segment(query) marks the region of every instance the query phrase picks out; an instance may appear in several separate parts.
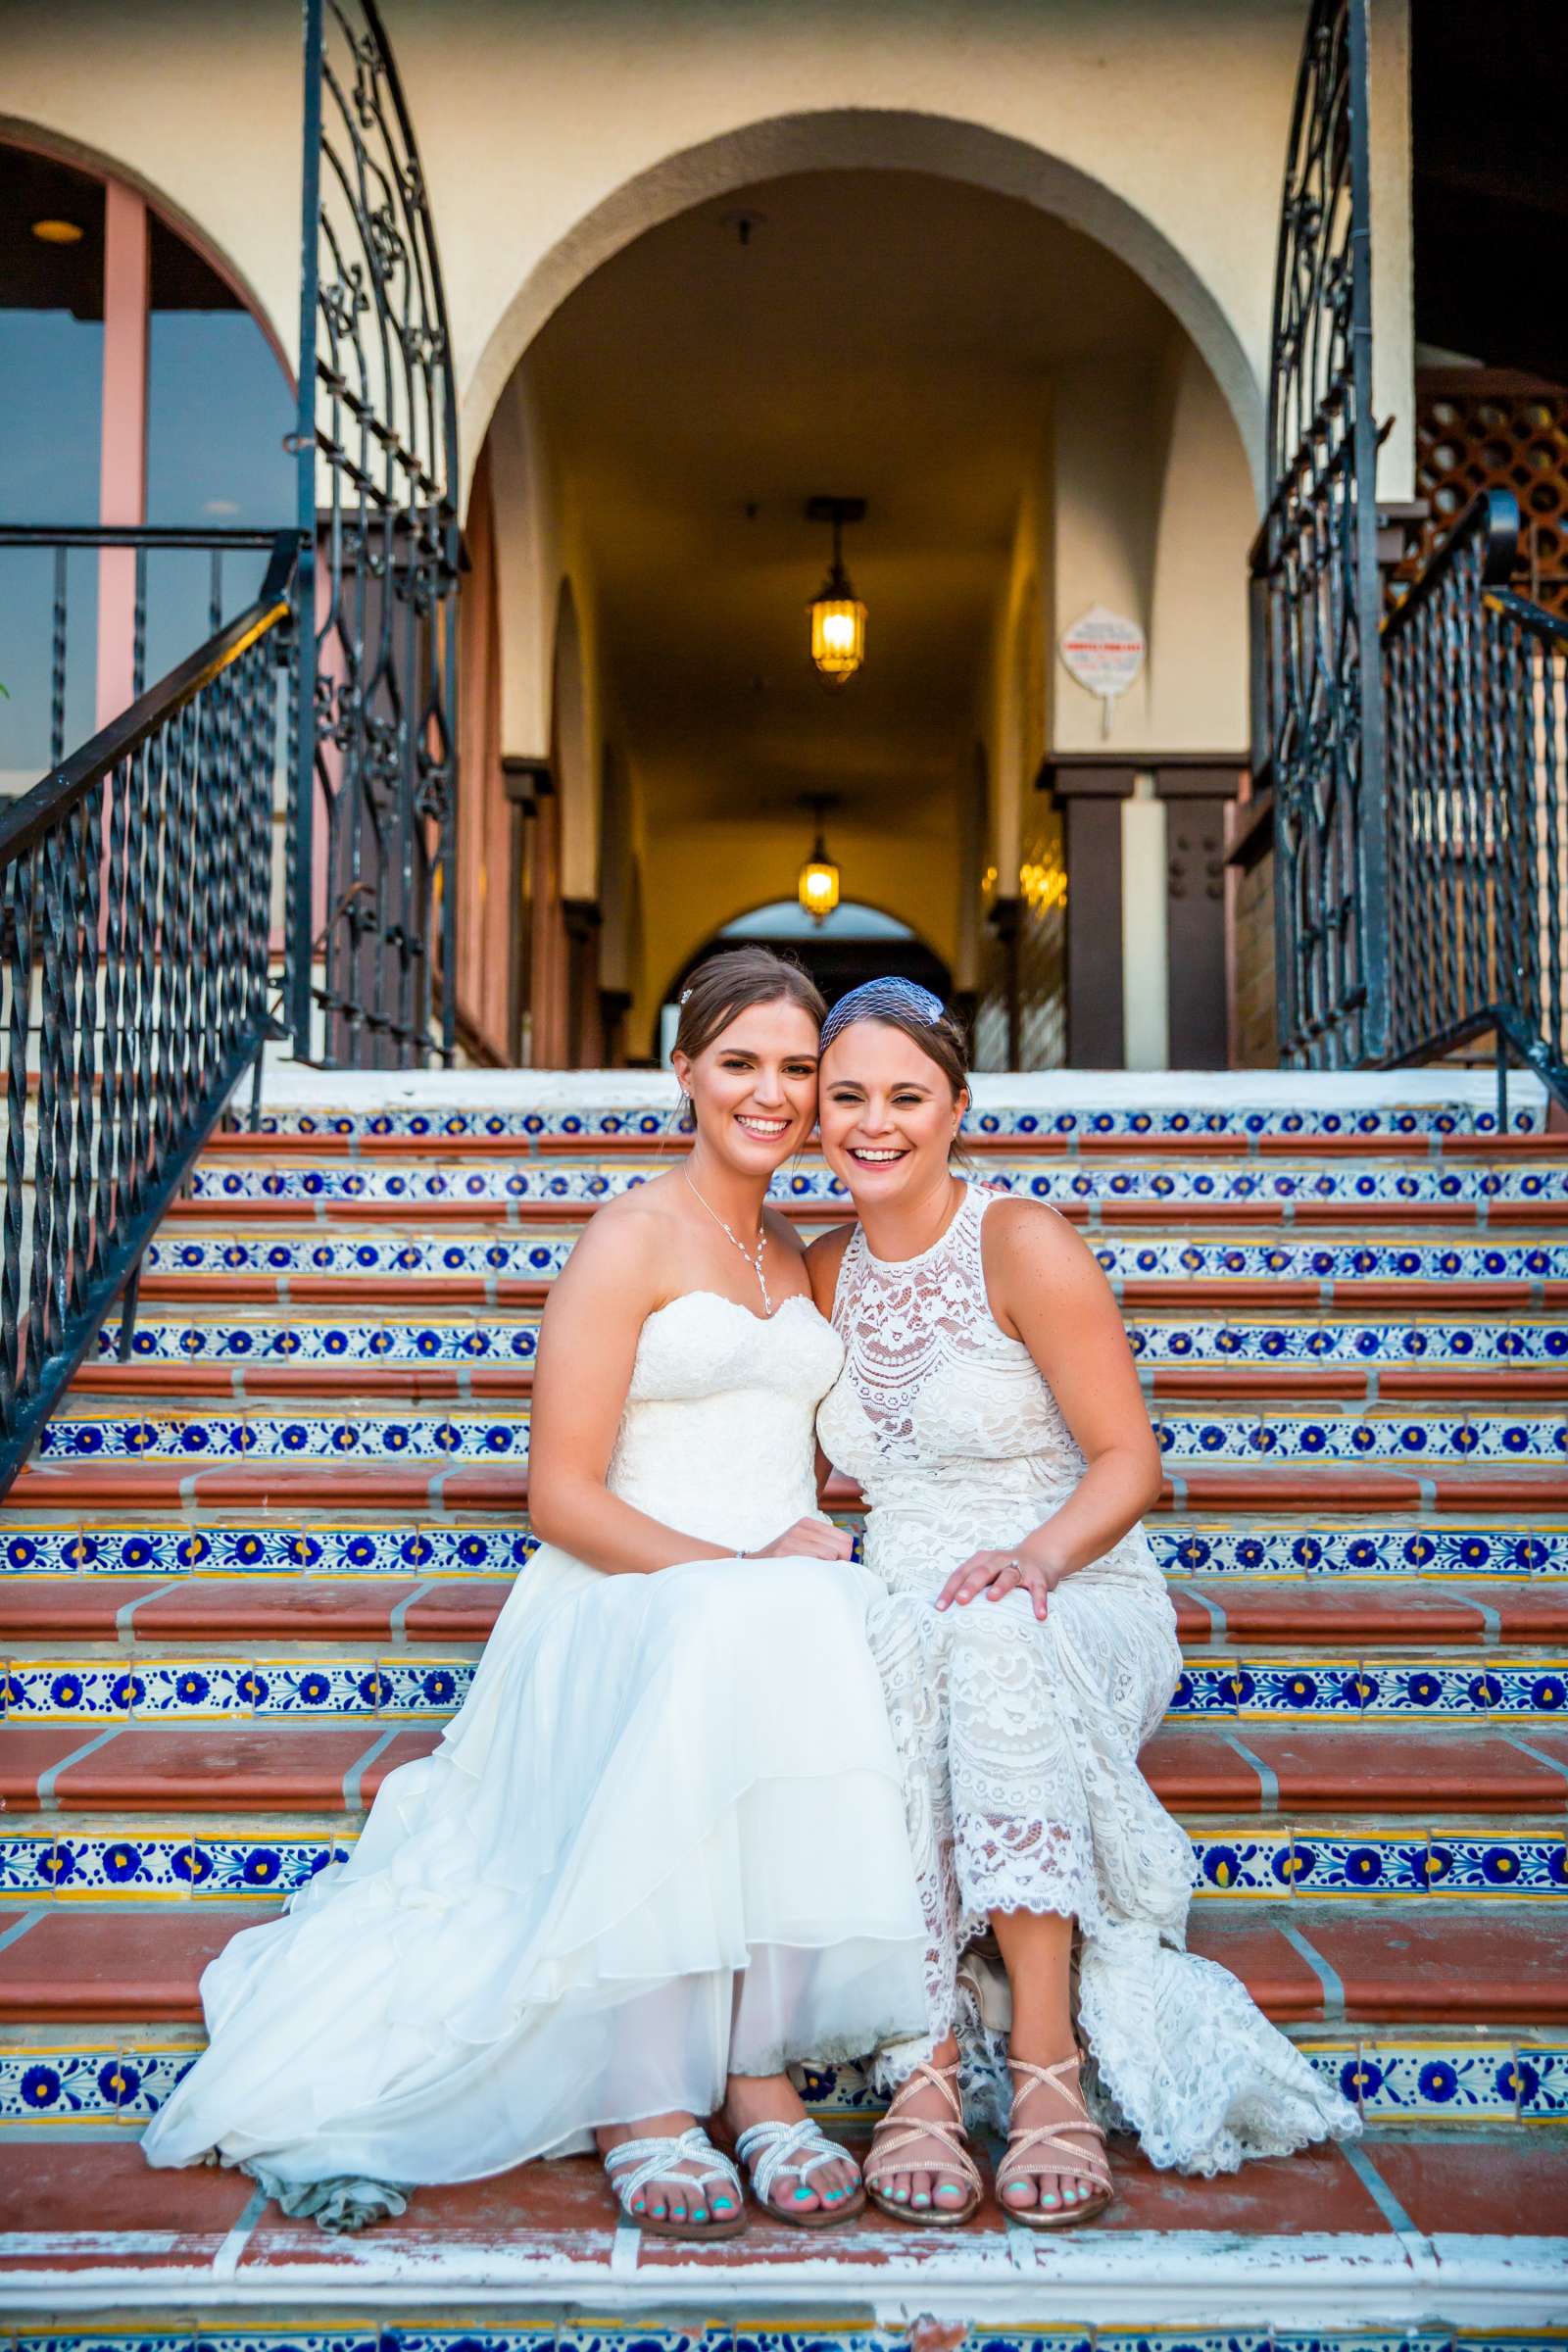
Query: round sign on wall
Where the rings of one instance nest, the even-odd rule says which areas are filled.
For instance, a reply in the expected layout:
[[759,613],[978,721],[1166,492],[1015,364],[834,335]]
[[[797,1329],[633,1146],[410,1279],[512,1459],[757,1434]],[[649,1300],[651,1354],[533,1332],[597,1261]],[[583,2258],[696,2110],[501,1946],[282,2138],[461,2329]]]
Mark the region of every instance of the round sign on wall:
[[1146,638],[1138,623],[1098,605],[1088,611],[1062,634],[1058,648],[1063,664],[1075,681],[1102,700],[1103,731],[1108,733],[1113,703],[1136,679],[1146,657]]

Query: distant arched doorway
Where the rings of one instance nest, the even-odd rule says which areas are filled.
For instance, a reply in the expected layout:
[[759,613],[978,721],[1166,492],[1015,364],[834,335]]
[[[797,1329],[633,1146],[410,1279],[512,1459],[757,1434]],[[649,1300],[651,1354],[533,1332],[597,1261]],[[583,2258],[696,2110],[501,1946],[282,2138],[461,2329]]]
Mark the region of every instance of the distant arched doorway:
[[948,1001],[953,980],[949,965],[906,924],[878,908],[853,901],[844,902],[819,924],[807,915],[794,901],[777,901],[755,908],[727,923],[690,955],[673,980],[661,1014],[661,1037],[655,1049],[661,1059],[666,1058],[671,1010],[691,970],[711,954],[742,944],[762,944],[798,960],[810,974],[829,1004],[867,978],[892,973],[917,981]]

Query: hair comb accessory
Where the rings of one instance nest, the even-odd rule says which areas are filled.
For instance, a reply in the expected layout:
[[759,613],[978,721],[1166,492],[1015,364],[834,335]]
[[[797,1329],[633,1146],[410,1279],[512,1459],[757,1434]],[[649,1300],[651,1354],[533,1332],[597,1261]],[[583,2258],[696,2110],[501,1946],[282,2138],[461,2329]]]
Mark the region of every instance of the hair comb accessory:
[[901,976],[886,975],[861,983],[836,1002],[828,1013],[820,1034],[820,1051],[825,1052],[836,1036],[857,1020],[878,1018],[894,1012],[933,1025],[944,1017],[946,1009],[940,998],[924,986]]
[[679,993],[677,1004],[683,1005],[690,1000],[692,993],[692,987],[688,986]]

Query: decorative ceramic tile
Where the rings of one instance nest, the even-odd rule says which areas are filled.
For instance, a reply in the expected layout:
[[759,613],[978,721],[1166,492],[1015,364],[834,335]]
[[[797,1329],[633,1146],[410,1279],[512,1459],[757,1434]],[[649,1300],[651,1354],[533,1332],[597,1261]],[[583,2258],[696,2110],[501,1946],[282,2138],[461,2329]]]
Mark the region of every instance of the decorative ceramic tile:
[[1340,1367],[1469,1367],[1490,1370],[1512,1365],[1568,1364],[1568,1327],[1560,1323],[1429,1323],[1350,1321],[1274,1321],[1181,1322],[1143,1314],[1130,1319],[1128,1337],[1133,1355],[1145,1365]]
[[[1310,2030],[1293,2036],[1319,2077],[1342,2090],[1370,2122],[1502,2124],[1559,2119],[1568,2113],[1568,2044],[1533,2039],[1528,2054],[1503,2037],[1429,2038],[1407,2043],[1382,2037],[1325,2036]],[[0,2047],[0,2121],[44,2124],[141,2122],[156,2112],[198,2054],[194,2047],[129,2030],[117,2038],[77,2042],[40,2038]],[[875,2112],[883,2105],[859,2065],[846,2065],[798,2071],[803,2101],[829,2115]]]
[[[1568,1200],[1568,1171],[1550,1162],[1538,1167],[1446,1167],[1439,1163],[1219,1163],[1185,1167],[1094,1160],[1052,1164],[986,1162],[980,1179],[989,1187],[1059,1205],[1145,1201],[1154,1205],[1258,1203],[1278,1206],[1286,1216],[1297,1204],[1406,1205],[1451,1204],[1456,1211],[1479,1202],[1544,1203]],[[238,1164],[219,1157],[198,1165],[190,1180],[189,1198],[208,1202],[284,1201],[449,1206],[578,1202],[589,1206],[634,1190],[668,1169],[670,1161],[545,1161],[359,1162],[325,1158],[318,1166]],[[823,1165],[780,1171],[770,1187],[775,1200],[843,1209],[848,1203],[847,1188]]]
[[342,1460],[377,1461],[401,1457],[413,1461],[527,1463],[529,1426],[526,1414],[493,1408],[482,1415],[426,1408],[394,1413],[368,1410],[351,1414],[317,1408],[293,1412],[180,1409],[156,1411],[132,1418],[68,1404],[42,1431],[37,1449],[41,1458],[174,1459]]
[[[44,1459],[337,1459],[527,1463],[529,1420],[525,1409],[416,1406],[403,1411],[250,1408],[243,1410],[159,1407],[134,1416],[69,1399],[37,1441]],[[1467,1462],[1562,1464],[1568,1457],[1568,1425],[1559,1412],[1520,1409],[1508,1414],[1373,1408],[1307,1412],[1251,1406],[1159,1411],[1153,1426],[1168,1467],[1318,1461],[1450,1465]]]
[[1393,1528],[1360,1521],[1348,1527],[1287,1525],[1282,1527],[1150,1524],[1150,1539],[1157,1561],[1172,1576],[1278,1575],[1519,1577],[1568,1575],[1568,1529],[1546,1526],[1522,1532],[1513,1526]]
[[[1199,1830],[1192,1838],[1198,1899],[1278,1899],[1296,1892],[1316,1899],[1543,1898],[1558,1900],[1568,1891],[1568,1832],[1480,1834],[1378,1830],[1350,1837],[1261,1824],[1239,1835]],[[76,1827],[64,1815],[45,1826],[14,1822],[0,1827],[0,1900],[116,1896],[130,1899],[276,1899],[352,1849],[354,1838],[305,1831],[276,1836],[228,1830],[135,1829],[122,1837]]]
[[[250,1364],[372,1364],[396,1366],[438,1363],[532,1366],[538,1348],[538,1316],[514,1319],[477,1312],[466,1316],[417,1320],[354,1321],[342,1318],[170,1318],[150,1313],[139,1318],[132,1345],[133,1361]],[[119,1325],[99,1329],[97,1354],[100,1361],[113,1361],[119,1353]]]
[[[363,1320],[317,1311],[179,1314],[154,1308],[140,1314],[132,1342],[132,1360],[139,1362],[240,1365],[280,1363],[533,1365],[538,1346],[539,1310],[474,1307],[466,1313],[408,1320],[392,1316]],[[1192,1321],[1147,1314],[1129,1317],[1129,1344],[1136,1358],[1146,1365],[1354,1367],[1568,1365],[1568,1328],[1558,1322],[1413,1322],[1399,1320]],[[117,1360],[120,1335],[118,1323],[100,1327],[96,1354],[103,1363]]]
[[75,1830],[67,1823],[60,1828],[0,1830],[0,1899],[21,1897],[35,1902],[45,1893],[60,1899],[82,1897],[262,1899],[275,1901],[344,1855],[354,1840],[308,1833],[271,1838],[239,1834],[137,1830],[125,1838]]
[[[1531,1241],[1474,1243],[1257,1238],[1196,1240],[1094,1235],[1094,1256],[1114,1283],[1130,1280],[1312,1280],[1328,1299],[1337,1284],[1373,1279],[1418,1283],[1568,1281],[1568,1246]],[[486,1236],[399,1235],[376,1232],[327,1237],[272,1230],[218,1236],[168,1230],[150,1244],[143,1263],[149,1273],[269,1274],[426,1278],[453,1276],[533,1281],[552,1279],[570,1252],[573,1236],[558,1232]]]
[[33,2123],[142,2122],[156,2112],[194,2060],[190,2048],[140,2048],[128,2040],[100,2044],[0,2048],[0,2121]]
[[[223,1658],[209,1650],[187,1657],[23,1659],[0,1663],[0,1719],[10,1722],[142,1721],[372,1717],[389,1721],[446,1721],[464,1704],[472,1682],[477,1642],[436,1656],[396,1650],[383,1656]],[[1218,1659],[1190,1663],[1179,1679],[1167,1719],[1333,1721],[1354,1719],[1550,1723],[1568,1716],[1568,1673],[1561,1665],[1516,1665],[1447,1659],[1398,1664],[1314,1657],[1304,1661]]]
[[61,1527],[12,1525],[0,1528],[0,1574],[190,1575],[295,1574],[310,1577],[367,1576],[481,1577],[511,1578],[532,1557],[538,1539],[514,1527],[296,1525],[280,1520],[270,1524],[193,1526],[179,1521],[164,1525]]
[[1568,1674],[1561,1665],[1520,1665],[1441,1658],[1429,1662],[1407,1663],[1314,1658],[1302,1662],[1253,1658],[1189,1663],[1178,1681],[1171,1715],[1309,1720],[1344,1718],[1551,1721],[1568,1713]]
[[1391,1462],[1403,1465],[1528,1462],[1558,1466],[1568,1459],[1568,1425],[1558,1412],[1497,1414],[1380,1410],[1307,1413],[1250,1407],[1244,1411],[1157,1412],[1153,1426],[1166,1466],[1259,1464],[1266,1461]]
[[423,1657],[404,1653],[373,1659],[265,1657],[252,1660],[215,1658],[210,1651],[184,1659],[152,1658],[111,1662],[61,1660],[0,1662],[0,1715],[8,1722],[113,1720],[305,1719],[368,1716],[380,1720],[446,1721],[465,1702],[475,1669],[469,1656]]
[[[1027,1108],[987,1108],[970,1115],[965,1131],[988,1136],[1125,1137],[1134,1140],[1164,1136],[1259,1138],[1280,1136],[1301,1138],[1361,1136],[1441,1137],[1495,1134],[1498,1126],[1493,1109],[1458,1101],[1359,1108],[1239,1105],[1206,1109],[1075,1108],[1053,1112]],[[628,1110],[612,1104],[543,1110],[391,1109],[363,1114],[263,1109],[262,1133],[471,1138],[522,1136],[643,1137],[655,1142],[672,1132],[672,1110]],[[1521,1101],[1510,1105],[1509,1130],[1514,1134],[1538,1132],[1544,1121],[1535,1105]]]

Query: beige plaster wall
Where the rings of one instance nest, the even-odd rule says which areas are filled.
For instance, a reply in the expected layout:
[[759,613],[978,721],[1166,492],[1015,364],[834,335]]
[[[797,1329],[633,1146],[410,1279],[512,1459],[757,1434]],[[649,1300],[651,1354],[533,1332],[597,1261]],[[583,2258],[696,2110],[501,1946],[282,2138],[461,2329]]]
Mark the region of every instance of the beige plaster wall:
[[[1165,300],[1203,353],[1258,467],[1279,177],[1303,12],[1299,0],[387,0],[386,13],[422,150],[448,287],[467,466],[518,358],[557,304],[598,263],[659,219],[772,172],[846,164],[934,170],[1015,193],[1057,213],[1120,254]],[[215,240],[292,351],[297,336],[298,13],[288,0],[169,0],[131,12],[115,0],[12,0],[6,14],[4,110],[13,122],[108,160]],[[1406,131],[1402,85],[1405,0],[1376,0],[1379,370],[1382,402],[1407,421],[1409,266]],[[1386,457],[1391,476],[1409,468],[1396,442]]]

